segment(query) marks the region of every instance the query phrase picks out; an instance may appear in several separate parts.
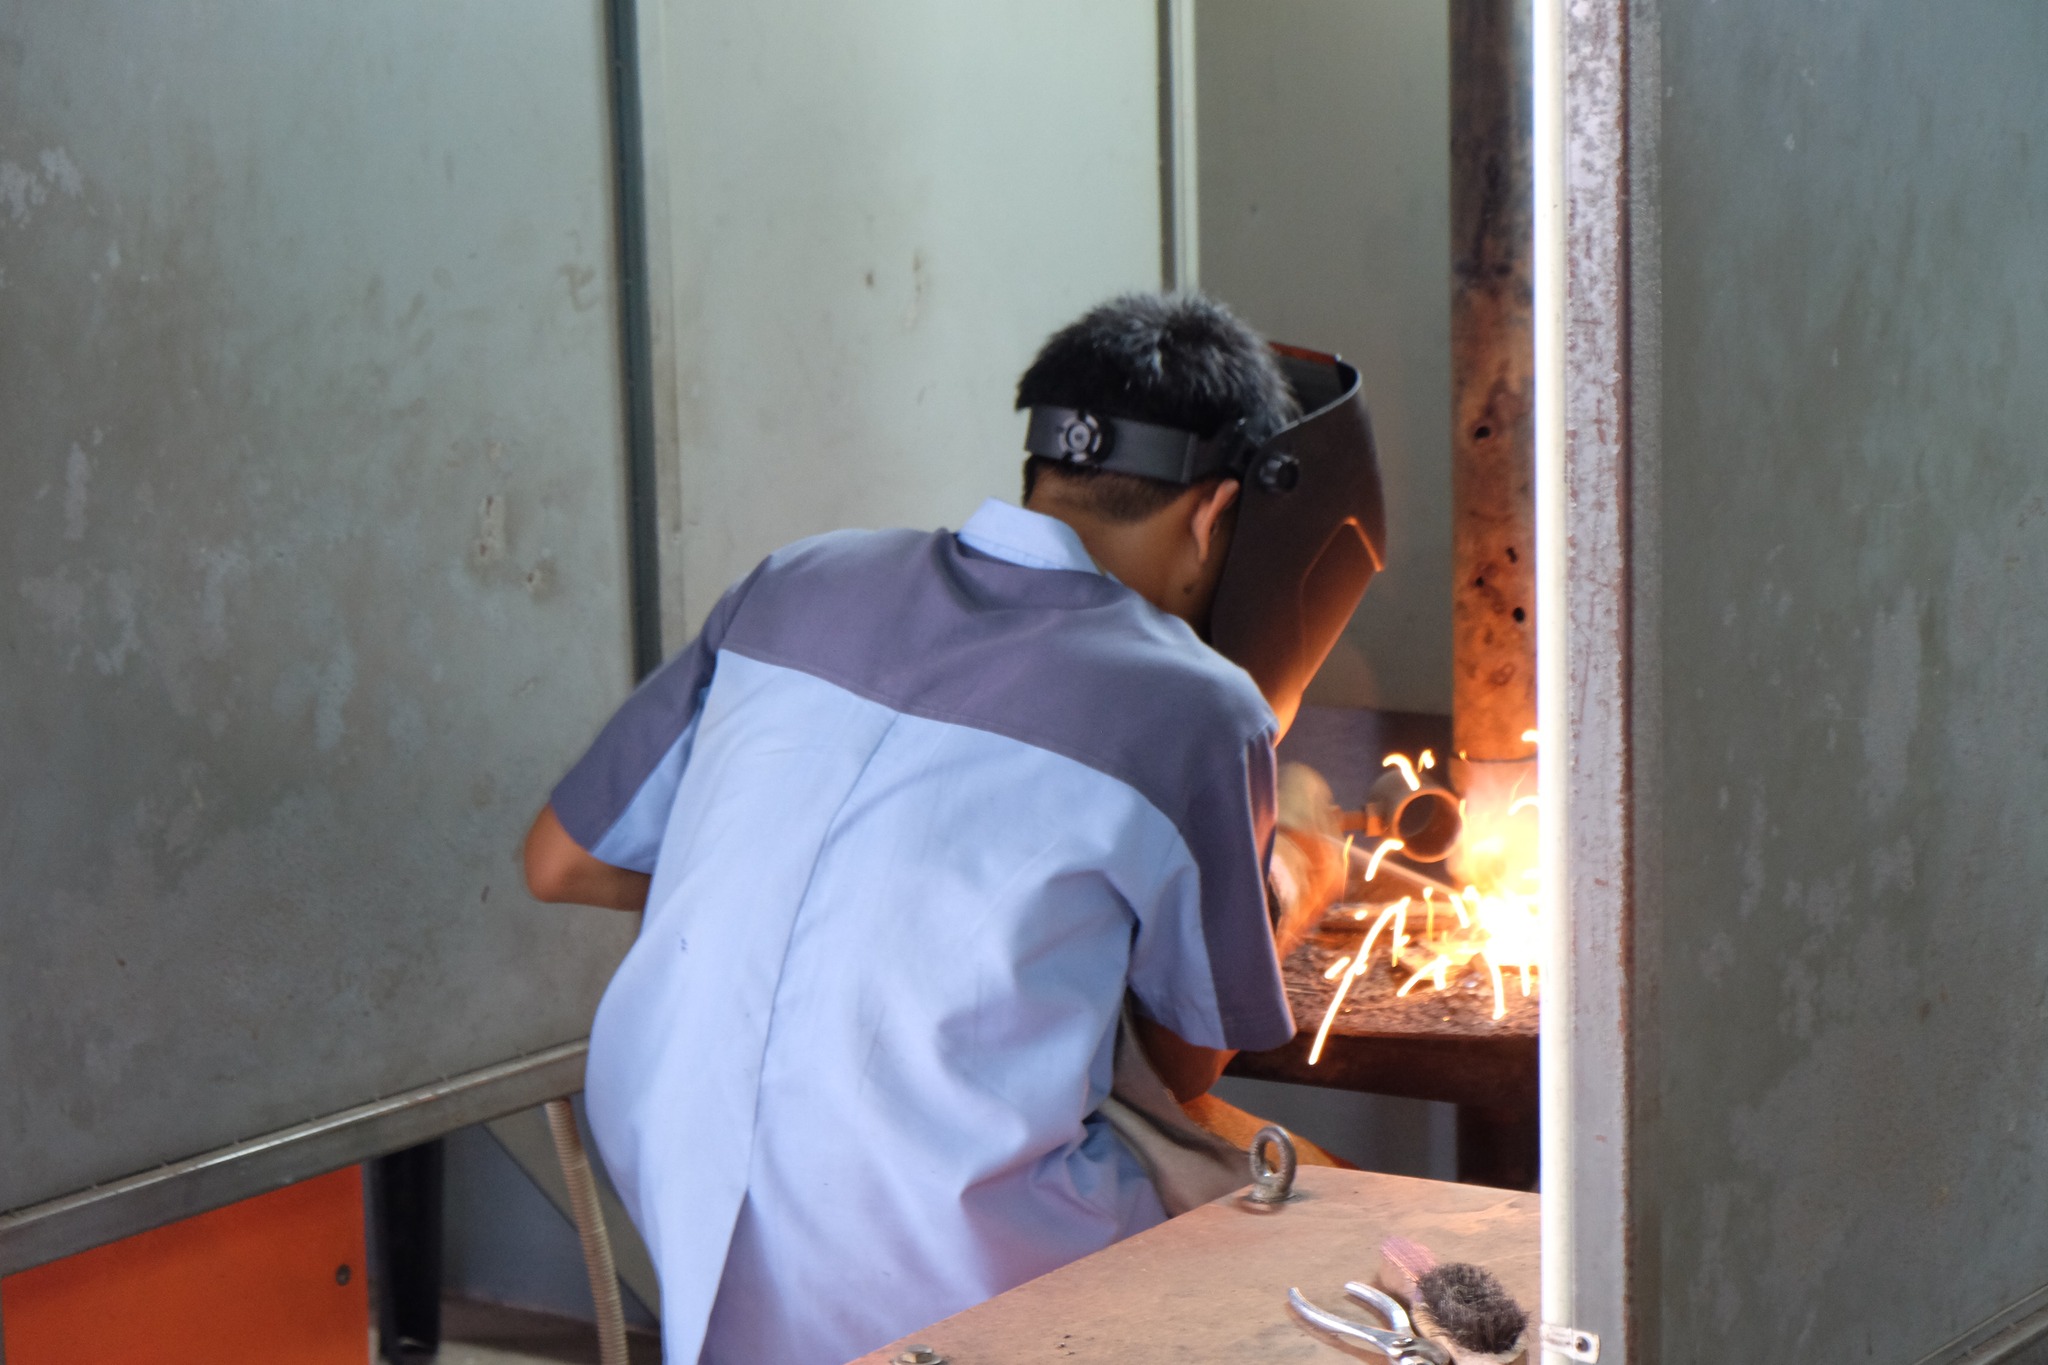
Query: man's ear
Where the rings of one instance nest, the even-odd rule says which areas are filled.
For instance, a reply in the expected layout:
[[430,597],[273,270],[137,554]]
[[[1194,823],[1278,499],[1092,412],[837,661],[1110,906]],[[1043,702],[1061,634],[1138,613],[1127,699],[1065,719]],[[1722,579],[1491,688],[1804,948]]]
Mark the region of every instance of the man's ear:
[[1200,561],[1206,564],[1217,545],[1225,513],[1235,504],[1242,486],[1236,479],[1221,479],[1195,505],[1192,512],[1190,527],[1195,539]]

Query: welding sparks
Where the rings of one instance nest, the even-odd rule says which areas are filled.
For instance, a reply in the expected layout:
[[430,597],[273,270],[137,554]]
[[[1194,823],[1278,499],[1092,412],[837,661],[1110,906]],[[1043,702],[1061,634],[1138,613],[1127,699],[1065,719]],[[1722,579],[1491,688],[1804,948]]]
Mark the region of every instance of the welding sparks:
[[[1411,898],[1403,897],[1385,910],[1363,941],[1358,956],[1361,963],[1369,962],[1372,945],[1381,929],[1389,918],[1404,921],[1406,909],[1411,902]],[[1362,972],[1365,968],[1361,967],[1357,969]]]
[[1421,981],[1427,978],[1434,981],[1437,989],[1442,990],[1443,975],[1449,964],[1449,958],[1440,955],[1411,976],[1397,993],[1397,998],[1406,996]]
[[[1436,883],[1435,875],[1400,862],[1389,870],[1418,884],[1421,906],[1408,897],[1387,906],[1344,906],[1355,922],[1373,921],[1354,954],[1336,959],[1322,975],[1336,986],[1310,1052],[1311,1065],[1318,1060],[1353,985],[1373,968],[1373,951],[1383,947],[1390,971],[1401,984],[1392,991],[1396,999],[1414,994],[1426,982],[1437,992],[1492,989],[1492,1019],[1507,1017],[1509,975],[1516,976],[1523,998],[1534,994],[1544,940],[1532,822],[1516,818],[1540,807],[1532,767],[1497,787],[1482,786],[1459,797],[1458,809],[1466,821],[1455,886]],[[1381,766],[1397,770],[1411,791],[1421,790],[1420,774],[1436,768],[1440,760],[1426,748],[1414,756],[1387,753]],[[1358,848],[1367,884],[1380,877],[1388,857],[1406,846],[1399,837],[1383,837],[1368,851]],[[1349,836],[1343,842],[1343,863],[1349,868],[1355,840]],[[1410,937],[1409,909],[1419,909],[1417,933]],[[1539,734],[1531,728],[1522,739],[1535,745]],[[1476,976],[1483,966],[1485,986]]]
[[1329,1033],[1340,1008],[1353,983],[1369,968],[1372,945],[1389,920],[1405,910],[1409,899],[1405,898],[1383,911],[1364,938],[1356,955],[1341,980],[1318,1030],[1308,1058],[1308,1065],[1313,1066],[1318,1062]]
[[[1320,1026],[1307,1063],[1312,1066],[1318,1061],[1330,1030],[1352,983],[1369,968],[1372,946],[1387,923],[1404,912],[1410,899],[1405,897],[1382,912],[1363,939],[1355,958],[1349,959],[1349,969],[1344,975]],[[1331,973],[1326,973],[1326,980],[1335,974],[1334,967]]]

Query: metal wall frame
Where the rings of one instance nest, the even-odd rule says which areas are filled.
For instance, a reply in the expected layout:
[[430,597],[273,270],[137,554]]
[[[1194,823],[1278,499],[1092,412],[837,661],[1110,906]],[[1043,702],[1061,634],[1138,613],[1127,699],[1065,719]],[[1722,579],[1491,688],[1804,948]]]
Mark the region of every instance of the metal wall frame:
[[[1545,898],[1567,911],[1553,919],[1543,1005],[1544,1319],[1600,1333],[1603,1362],[1655,1362],[1700,1344],[1662,1340],[1665,1304],[1695,1287],[1663,1282],[1663,1173],[1655,1162],[1661,1056],[1657,1010],[1663,957],[1657,913],[1664,819],[1662,634],[1663,274],[1660,170],[1665,133],[1660,0],[1535,0],[1538,479],[1541,584],[1540,723],[1547,780],[1543,810]],[[1913,1365],[2016,1365],[2048,1359],[2048,1288],[2024,1296],[1918,1358]]]
[[1543,1318],[1600,1335],[1604,1361],[1655,1360],[1635,1331],[1645,1306],[1636,1300],[1636,1164],[1633,1020],[1645,982],[1634,969],[1632,784],[1637,753],[1631,564],[1645,562],[1630,499],[1632,466],[1628,166],[1631,144],[1629,0],[1536,0],[1534,19],[1535,332],[1539,589],[1539,722],[1547,799],[1541,807],[1544,897],[1553,906],[1542,1005]]
[[1197,138],[1195,0],[1158,0],[1158,42],[1162,284],[1166,290],[1199,288],[1199,202]]
[[[588,1040],[575,1040],[194,1156],[80,1192],[0,1214],[0,1275],[9,1274],[580,1091]],[[615,210],[629,522],[627,535],[634,673],[643,677],[677,641],[664,623],[664,605],[678,595],[665,591],[660,529],[678,525],[672,455],[675,433],[673,366],[663,383],[660,358],[674,354],[666,252],[649,249],[665,242],[667,177],[660,167],[659,78],[644,80],[643,71],[659,72],[659,0],[604,0],[614,161]],[[646,117],[651,94],[657,115]],[[650,208],[648,182],[657,188]]]
[[208,1152],[94,1188],[0,1216],[0,1274],[8,1274],[269,1191],[574,1092],[581,1088],[587,1043],[575,1041]]

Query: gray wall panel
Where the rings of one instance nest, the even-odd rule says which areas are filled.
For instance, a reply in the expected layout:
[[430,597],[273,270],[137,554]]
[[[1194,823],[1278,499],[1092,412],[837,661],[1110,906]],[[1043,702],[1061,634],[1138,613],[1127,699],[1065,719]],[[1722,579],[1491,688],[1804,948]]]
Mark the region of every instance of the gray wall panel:
[[221,1],[172,7],[103,3],[0,5],[0,704],[0,916],[1,1208],[16,1206],[577,1036],[631,929],[624,918],[535,907],[520,892],[513,850],[525,819],[628,681],[610,162],[599,5],[525,2],[289,6]]
[[2048,803],[2048,449],[2048,84],[2048,10],[2025,4],[1727,0],[1661,5],[1662,519],[1658,833],[1664,856],[1648,881],[1660,939],[1656,1094],[1663,1362],[1758,1359],[1921,1361],[2048,1283],[2048,1193],[2040,1174],[2048,1121],[2048,938],[2041,918],[2048,845],[2036,832]]
[[985,496],[1019,497],[1024,422],[1011,408],[1015,382],[1047,335],[1104,297],[1160,283],[1156,12],[1151,0],[1009,0],[963,6],[950,0],[875,0],[855,6],[815,0],[669,0],[664,12],[667,129],[681,516],[664,534],[665,572],[679,573],[686,626],[692,631],[725,589],[783,543],[842,526],[958,526]]
[[1450,313],[1451,309],[1449,25],[1442,0],[1299,0],[1277,7],[1263,0],[1201,0],[1196,9],[1201,285],[1279,339],[1340,351],[1362,370],[1389,500],[1389,560],[1308,695],[1316,703],[1446,713],[1451,709]]

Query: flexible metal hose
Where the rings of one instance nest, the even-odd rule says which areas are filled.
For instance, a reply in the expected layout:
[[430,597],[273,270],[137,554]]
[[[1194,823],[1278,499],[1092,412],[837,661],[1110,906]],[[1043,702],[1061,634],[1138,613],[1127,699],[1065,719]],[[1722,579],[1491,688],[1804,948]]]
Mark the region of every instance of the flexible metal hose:
[[569,1195],[572,1212],[582,1246],[595,1308],[601,1365],[629,1365],[619,1281],[593,1175],[569,1099],[549,1100],[545,1106],[546,1116]]

